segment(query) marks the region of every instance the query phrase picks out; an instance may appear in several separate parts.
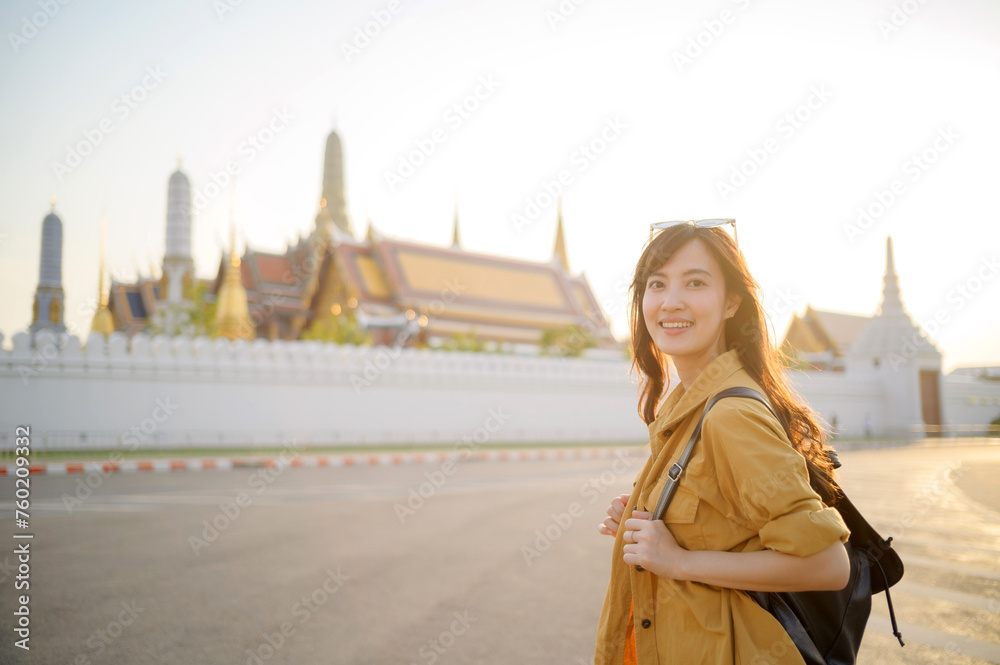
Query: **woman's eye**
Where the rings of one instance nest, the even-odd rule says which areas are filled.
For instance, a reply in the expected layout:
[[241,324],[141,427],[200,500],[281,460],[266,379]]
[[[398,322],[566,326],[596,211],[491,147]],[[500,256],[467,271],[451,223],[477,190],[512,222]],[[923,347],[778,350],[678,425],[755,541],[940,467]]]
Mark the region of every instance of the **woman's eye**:
[[693,285],[692,284],[697,286],[704,285],[703,281],[699,279],[694,279],[689,282],[689,285]]
[[654,280],[649,283],[648,288],[658,288],[662,287],[662,282],[658,280]]

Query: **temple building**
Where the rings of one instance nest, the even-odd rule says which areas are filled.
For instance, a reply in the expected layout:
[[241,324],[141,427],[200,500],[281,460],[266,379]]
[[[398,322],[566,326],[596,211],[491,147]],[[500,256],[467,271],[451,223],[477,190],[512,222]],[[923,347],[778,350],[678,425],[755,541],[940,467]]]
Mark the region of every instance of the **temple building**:
[[51,202],[52,210],[42,221],[42,237],[40,255],[39,279],[34,298],[30,328],[31,334],[43,329],[55,332],[66,332],[64,321],[65,296],[62,284],[62,241],[63,231],[62,222],[55,212],[55,198]]
[[169,177],[168,185],[165,250],[160,279],[139,277],[135,283],[113,282],[110,287],[109,306],[115,329],[131,334],[151,331],[172,334],[193,334],[196,330],[190,320],[194,304],[192,299],[194,287],[202,280],[196,280],[192,255],[191,208],[191,188],[189,179],[181,170],[181,162],[179,158],[177,170]]
[[583,330],[598,348],[620,348],[585,276],[571,273],[560,203],[552,259],[536,262],[468,251],[461,246],[456,205],[451,246],[441,247],[386,237],[370,225],[363,239],[356,238],[346,208],[342,141],[335,130],[326,139],[320,202],[311,230],[280,252],[259,251],[248,245],[240,258],[233,254],[234,246],[223,252],[212,280],[196,279],[191,250],[191,184],[179,167],[169,178],[166,226],[166,249],[160,278],[140,278],[134,283],[112,283],[109,302],[115,330],[137,332],[191,333],[192,289],[204,284],[206,301],[238,317],[243,315],[235,300],[245,298],[251,333],[234,335],[235,326],[227,325],[225,336],[291,340],[299,339],[313,322],[340,316],[350,317],[378,344],[402,343],[411,339],[432,345],[456,336],[472,337],[483,343],[539,345],[546,330]]
[[845,358],[851,346],[871,318],[866,316],[820,310],[807,305],[804,315],[795,314],[786,333],[782,346],[782,351],[796,360],[800,366],[818,370],[845,371]]
[[[297,340],[312,322],[328,315],[351,315],[371,333],[376,343],[389,344],[412,332],[414,322],[420,323],[420,338],[432,344],[456,335],[473,335],[484,342],[538,344],[544,329],[586,328],[600,347],[610,348],[618,345],[584,275],[571,275],[560,208],[554,252],[550,262],[534,262],[472,252],[461,247],[456,206],[451,247],[440,247],[386,237],[370,225],[363,240],[353,236],[344,203],[342,144],[335,131],[327,138],[322,194],[314,229],[281,254],[257,251],[248,246],[239,265],[257,338]],[[229,263],[222,259],[211,291],[216,293],[224,281]]]
[[886,265],[881,303],[875,316],[867,317],[825,312],[808,307],[803,316],[794,315],[781,345],[782,350],[799,361],[797,369],[806,370],[806,374],[830,370],[859,377],[883,387],[885,420],[878,429],[893,431],[905,431],[917,427],[939,432],[942,425],[942,353],[913,320],[903,306],[895,265],[892,240],[889,236],[886,245]]

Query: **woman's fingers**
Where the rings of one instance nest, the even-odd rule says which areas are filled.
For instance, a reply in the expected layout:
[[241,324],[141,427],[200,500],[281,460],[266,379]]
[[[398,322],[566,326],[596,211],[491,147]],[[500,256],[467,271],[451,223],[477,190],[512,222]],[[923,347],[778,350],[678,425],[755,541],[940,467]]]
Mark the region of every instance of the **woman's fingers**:
[[606,535],[614,536],[617,534],[619,523],[619,521],[609,517],[604,520],[604,522],[599,525],[599,532]]
[[620,517],[624,512],[629,500],[630,495],[621,495],[621,496],[614,498],[611,503],[608,514],[614,517]]
[[606,512],[608,516],[617,522],[620,520],[624,513],[625,506],[619,503],[619,499],[615,498],[612,502]]
[[652,528],[650,517],[650,514],[645,512],[633,512],[632,516],[624,522],[624,526],[625,530],[639,531],[645,528]]
[[[626,506],[631,495],[624,494],[612,500],[611,505],[607,511],[608,516],[598,527],[599,533],[611,536],[616,536],[618,532],[620,523]],[[638,519],[649,520],[652,516],[650,512],[633,510],[631,517]]]

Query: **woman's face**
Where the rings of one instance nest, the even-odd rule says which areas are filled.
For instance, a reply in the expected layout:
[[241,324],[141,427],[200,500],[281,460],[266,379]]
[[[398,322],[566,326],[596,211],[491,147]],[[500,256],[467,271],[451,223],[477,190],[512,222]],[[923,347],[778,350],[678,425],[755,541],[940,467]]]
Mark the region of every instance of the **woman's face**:
[[647,278],[643,299],[643,313],[647,329],[656,347],[663,353],[671,356],[675,363],[687,359],[707,362],[725,351],[724,323],[738,308],[741,298],[737,295],[727,296],[723,273],[718,263],[702,241],[696,238],[683,246]]

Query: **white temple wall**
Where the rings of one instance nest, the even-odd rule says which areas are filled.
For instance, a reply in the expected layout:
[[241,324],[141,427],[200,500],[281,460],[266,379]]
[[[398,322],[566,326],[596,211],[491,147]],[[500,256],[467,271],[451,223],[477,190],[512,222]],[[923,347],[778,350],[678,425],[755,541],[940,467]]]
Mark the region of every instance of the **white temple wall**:
[[[197,338],[112,335],[108,341],[94,335],[83,349],[77,337],[39,335],[33,350],[28,334],[15,335],[11,351],[0,346],[0,449],[10,449],[15,426],[32,425],[34,449],[99,449],[214,448],[288,445],[413,444],[591,442],[642,443],[648,435],[636,412],[637,386],[630,381],[628,360],[601,357],[576,359],[331,345],[312,342],[234,342]],[[907,411],[919,413],[918,373],[899,375],[894,396],[886,385],[884,369],[861,372],[788,372],[792,385],[830,426],[835,420],[840,436],[865,437],[867,424],[873,436],[901,435],[891,400],[908,399]],[[1000,413],[1000,384],[967,377],[944,377],[941,404],[946,424],[983,425]]]
[[967,430],[980,431],[979,426],[984,426],[1000,416],[1000,381],[991,381],[969,376],[950,374],[944,378],[944,389],[942,395],[943,420],[946,425],[955,429],[960,433]]
[[806,400],[811,408],[822,417],[827,427],[832,427],[836,418],[836,430],[840,436],[853,437],[865,437],[867,425],[872,436],[880,436],[886,433],[887,412],[885,405],[885,391],[876,372],[852,375],[842,372],[829,372],[789,370],[788,375],[792,387]]
[[628,381],[628,361],[525,357],[378,347],[355,347],[305,342],[256,342],[136,336],[130,344],[122,334],[112,334],[106,345],[100,336],[92,336],[82,351],[76,338],[42,336],[33,351],[28,335],[16,335],[13,350],[0,352],[0,440],[7,448],[16,425],[32,424],[36,449],[281,446],[293,441],[304,446],[377,443],[542,442],[643,442],[648,433],[636,414],[636,387]]

